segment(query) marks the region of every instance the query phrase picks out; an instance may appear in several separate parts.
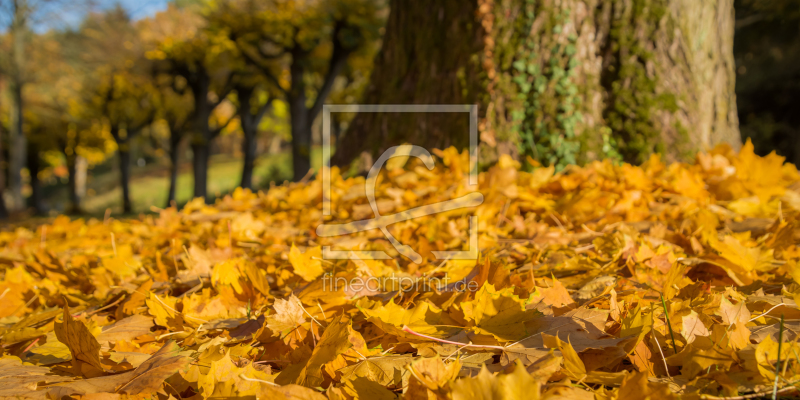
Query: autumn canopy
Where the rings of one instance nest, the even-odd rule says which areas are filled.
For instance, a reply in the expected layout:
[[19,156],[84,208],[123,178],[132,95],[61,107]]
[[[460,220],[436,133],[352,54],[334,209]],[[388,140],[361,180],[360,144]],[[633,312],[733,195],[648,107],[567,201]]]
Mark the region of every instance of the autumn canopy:
[[[394,238],[423,255],[419,265],[399,255],[379,229],[329,239],[315,236],[322,221],[322,180],[285,184],[257,194],[240,189],[208,206],[201,199],[135,220],[57,218],[49,224],[0,233],[2,276],[0,283],[0,396],[51,399],[71,397],[215,398],[252,396],[281,399],[529,399],[558,397],[592,399],[728,397],[754,393],[789,392],[800,377],[799,319],[800,253],[796,238],[800,213],[800,173],[778,156],[758,157],[749,143],[737,154],[725,146],[697,155],[695,164],[666,164],[654,155],[640,167],[606,161],[561,170],[533,165],[529,173],[507,156],[478,177],[484,204],[397,223],[389,227]],[[436,167],[430,172],[415,159],[392,164],[379,177],[375,192],[383,215],[464,195],[469,155],[450,149],[435,152]],[[343,178],[332,168],[333,221],[354,221],[373,217],[364,192],[364,178]],[[478,216],[478,260],[435,260],[432,251],[468,250],[469,218]],[[383,250],[396,257],[390,260],[333,260],[322,257],[322,245],[345,250]]]

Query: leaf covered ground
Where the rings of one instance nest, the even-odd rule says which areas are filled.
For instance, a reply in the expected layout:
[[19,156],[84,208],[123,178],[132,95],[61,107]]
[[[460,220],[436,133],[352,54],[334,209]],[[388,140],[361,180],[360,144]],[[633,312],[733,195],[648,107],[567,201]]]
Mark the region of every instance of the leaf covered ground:
[[[284,399],[540,399],[710,398],[779,393],[788,396],[800,378],[800,310],[795,299],[800,293],[800,230],[800,174],[775,154],[760,158],[748,143],[738,155],[725,147],[698,155],[696,164],[666,164],[654,156],[640,167],[600,162],[559,172],[541,166],[522,173],[520,164],[505,157],[479,177],[484,203],[476,208],[450,211],[391,224],[390,233],[423,256],[420,265],[398,255],[380,229],[332,238],[318,238],[316,228],[323,221],[321,180],[278,186],[257,194],[239,190],[209,206],[196,199],[181,210],[169,209],[136,220],[59,218],[33,229],[20,228],[0,233],[0,344],[0,396],[23,398],[207,398],[250,397]],[[451,149],[438,152],[432,172],[416,160],[393,160],[379,178],[375,196],[382,216],[465,195],[468,157]],[[373,218],[364,190],[364,178],[343,179],[332,170],[333,223]],[[469,216],[478,215],[478,260],[435,260],[432,251],[469,249]],[[346,250],[386,250],[394,259],[323,260],[321,245]]]

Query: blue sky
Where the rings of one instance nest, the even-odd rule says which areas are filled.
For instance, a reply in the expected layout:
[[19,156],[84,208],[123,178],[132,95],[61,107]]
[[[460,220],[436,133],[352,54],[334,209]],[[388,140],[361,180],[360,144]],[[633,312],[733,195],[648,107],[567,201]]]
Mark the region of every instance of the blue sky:
[[[28,0],[37,10],[33,16],[32,27],[34,31],[41,32],[54,28],[59,28],[67,26],[75,26],[80,23],[86,13],[92,10],[101,10],[114,7],[117,3],[121,4],[131,15],[135,19],[145,18],[167,8],[168,0],[87,0],[83,1],[61,0]],[[0,32],[5,31],[10,23],[10,0],[0,0]]]
[[[139,19],[154,15],[159,11],[166,9],[168,1],[166,0],[122,0],[118,2],[128,11],[129,11],[134,19]],[[109,2],[113,5],[115,2]]]

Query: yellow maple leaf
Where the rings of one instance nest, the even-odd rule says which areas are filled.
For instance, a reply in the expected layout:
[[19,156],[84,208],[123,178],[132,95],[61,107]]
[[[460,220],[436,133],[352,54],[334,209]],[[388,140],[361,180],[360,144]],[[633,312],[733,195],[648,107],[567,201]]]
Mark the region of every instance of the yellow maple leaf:
[[250,362],[244,367],[240,367],[235,364],[230,356],[230,352],[226,352],[222,358],[211,363],[208,373],[200,376],[197,382],[198,386],[202,391],[202,395],[206,398],[213,397],[234,397],[255,396],[262,385],[261,381],[274,382],[274,376],[262,371],[256,370]]
[[507,288],[497,291],[492,284],[486,283],[475,295],[475,299],[461,304],[466,319],[474,322],[474,332],[493,335],[497,340],[510,341],[522,339],[526,334],[524,322],[533,319],[537,314],[537,310],[526,310],[525,307],[528,302],[513,293],[513,288]]
[[763,250],[758,247],[749,247],[745,246],[737,239],[732,236],[726,236],[722,242],[715,240],[710,243],[713,248],[719,252],[720,256],[749,272],[754,271],[762,271],[772,267],[773,255],[774,250]]
[[321,259],[321,247],[319,246],[309,249],[304,253],[300,252],[294,245],[292,245],[288,258],[294,269],[295,273],[308,282],[312,281],[324,273],[322,266]]
[[275,313],[267,316],[266,321],[267,327],[277,334],[281,334],[294,329],[306,322],[302,304],[296,296],[292,295],[287,299],[276,299],[273,305]]
[[528,399],[535,400],[540,398],[539,394],[541,385],[525,369],[521,361],[517,360],[513,372],[496,376],[489,372],[484,364],[477,376],[456,380],[451,384],[453,400],[469,400],[473,399],[484,400],[505,400]]

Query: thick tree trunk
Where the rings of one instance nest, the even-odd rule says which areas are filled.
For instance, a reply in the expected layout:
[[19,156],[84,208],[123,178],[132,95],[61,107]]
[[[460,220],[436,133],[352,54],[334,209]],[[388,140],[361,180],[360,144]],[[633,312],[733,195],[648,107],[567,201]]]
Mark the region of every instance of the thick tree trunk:
[[[475,104],[481,100],[482,83],[479,78],[481,71],[476,55],[482,50],[482,33],[475,17],[477,10],[477,1],[449,0],[432,2],[423,0],[392,0],[381,52],[377,57],[370,84],[366,91],[364,104]],[[343,165],[357,158],[363,150],[376,155],[392,146],[407,143],[423,146],[429,149],[453,146],[464,147],[469,145],[469,117],[464,113],[359,113],[341,136],[333,160],[334,164]]]
[[130,170],[131,166],[130,159],[130,153],[127,142],[120,144],[118,152],[120,175],[120,182],[122,190],[123,213],[132,213],[132,205],[130,197]]
[[206,199],[207,177],[208,170],[209,150],[208,146],[204,144],[197,144],[193,143],[191,147],[193,151],[193,164],[194,186],[194,197],[201,197]]
[[[504,153],[524,159],[528,155],[545,164],[559,165],[617,156],[632,162],[642,161],[652,152],[664,152],[669,160],[685,160],[698,150],[708,149],[721,142],[740,146],[734,89],[732,0],[538,0],[529,2],[492,0],[442,1],[431,5],[420,0],[393,1],[382,50],[378,58],[364,102],[391,104],[437,104],[478,103],[483,158],[492,158]],[[453,117],[430,115],[404,115],[402,119],[388,113],[358,114],[340,140],[334,161],[341,166],[365,151],[375,154],[389,147],[406,142],[429,147],[466,146],[454,138],[466,136],[466,124]]]
[[39,157],[39,152],[37,147],[33,145],[28,145],[27,164],[30,174],[30,179],[31,195],[28,200],[29,206],[32,207],[36,215],[44,215],[46,212],[43,202],[41,184],[38,175],[41,169],[41,161]]

